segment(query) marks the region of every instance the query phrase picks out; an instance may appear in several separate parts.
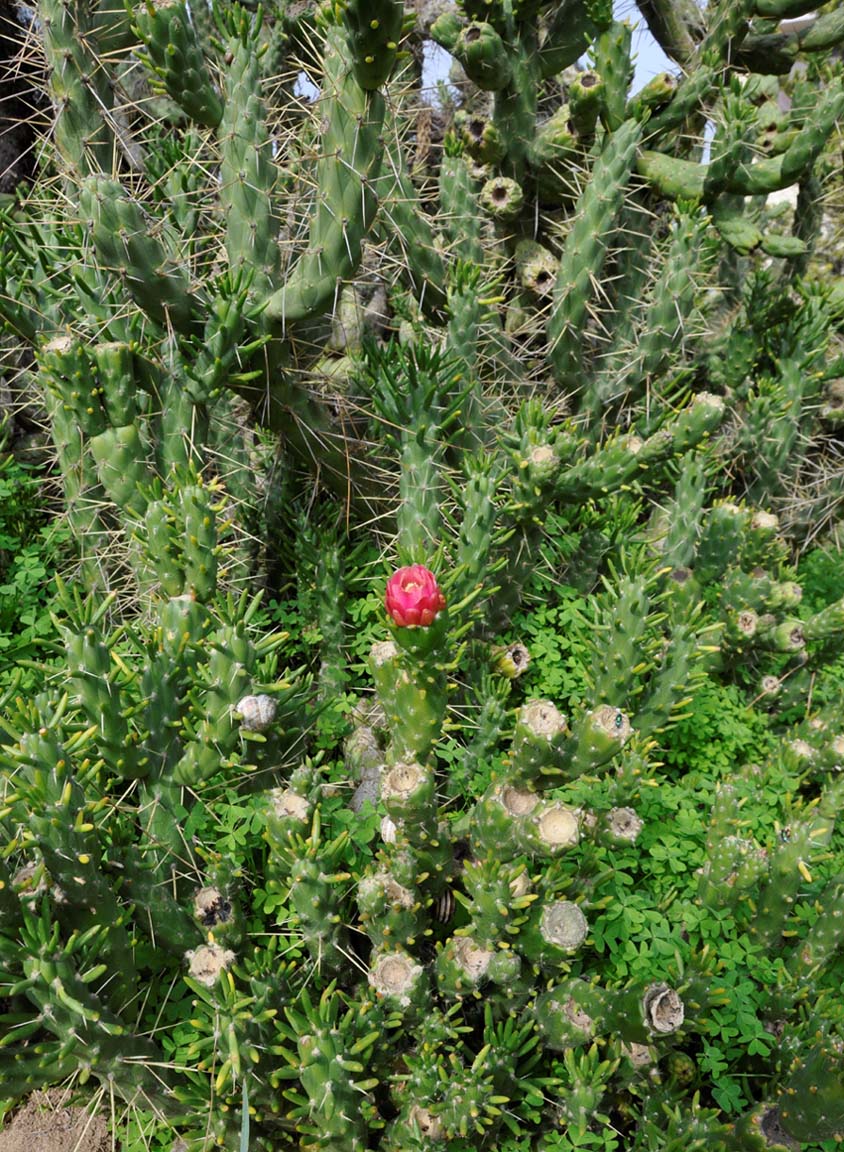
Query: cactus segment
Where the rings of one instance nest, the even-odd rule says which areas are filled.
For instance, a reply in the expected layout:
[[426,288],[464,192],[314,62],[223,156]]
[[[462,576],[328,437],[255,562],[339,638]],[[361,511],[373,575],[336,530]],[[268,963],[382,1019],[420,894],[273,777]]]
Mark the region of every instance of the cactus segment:
[[571,120],[577,135],[583,140],[589,140],[594,134],[598,119],[604,107],[606,84],[602,77],[595,71],[588,70],[577,74],[569,87],[568,96]]
[[195,329],[198,319],[198,302],[190,290],[189,278],[178,261],[175,242],[171,246],[152,234],[139,205],[128,196],[118,182],[104,177],[91,176],[81,184],[79,204],[83,218],[90,222],[93,242],[101,263],[121,274],[129,292],[149,317],[165,327],[170,325],[187,335]]
[[568,726],[565,718],[549,700],[532,700],[522,707],[517,718],[509,756],[511,782],[518,787],[537,782],[543,772],[552,772],[561,760],[567,746],[568,736]]
[[342,7],[342,18],[348,33],[348,48],[352,72],[356,81],[364,91],[372,91],[382,86],[389,78],[394,66],[403,28],[404,9],[402,0],[346,0]]
[[473,21],[462,29],[453,47],[450,51],[460,63],[469,78],[480,88],[487,91],[498,91],[508,86],[512,79],[510,62],[504,42],[499,34],[491,24]]
[[346,66],[347,40],[336,30],[328,30],[324,56],[325,89],[328,106],[322,141],[323,154],[317,165],[316,180],[321,193],[311,219],[308,246],[296,262],[284,285],[269,296],[263,313],[269,322],[287,326],[329,309],[339,294],[342,280],[354,274],[360,262],[362,242],[374,219],[376,204],[374,184],[380,168],[382,153],[379,138],[384,123],[385,105],[380,92],[363,90]]
[[49,0],[39,8],[45,54],[50,68],[51,91],[59,111],[54,128],[55,144],[66,166],[77,175],[112,171],[115,142],[108,125],[114,96],[107,71],[97,56],[95,31],[87,7],[76,0]]
[[272,157],[272,145],[266,125],[266,111],[261,94],[261,56],[258,39],[260,27],[243,16],[227,43],[227,58],[230,62],[225,80],[225,101],[219,126],[220,150],[220,194],[225,213],[226,239],[229,266],[235,276],[243,269],[248,270],[250,287],[258,299],[270,290],[278,280],[280,259],[278,240],[279,219],[273,203],[277,174]]
[[554,287],[553,303],[547,327],[550,363],[558,383],[577,389],[581,351],[582,330],[594,283],[600,275],[606,253],[608,235],[621,206],[641,134],[641,127],[636,121],[626,121],[609,139],[594,166],[591,178],[579,201],[575,222],[566,239]]
[[136,9],[135,16],[137,33],[143,41],[152,67],[168,95],[195,122],[214,129],[220,124],[223,114],[223,104],[215,89],[208,71],[194,26],[186,7],[180,0],[146,0],[145,7]]

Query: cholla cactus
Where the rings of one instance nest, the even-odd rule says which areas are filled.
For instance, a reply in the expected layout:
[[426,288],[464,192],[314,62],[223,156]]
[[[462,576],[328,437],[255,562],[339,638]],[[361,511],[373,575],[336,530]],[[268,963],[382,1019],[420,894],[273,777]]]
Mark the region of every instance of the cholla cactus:
[[[146,609],[114,619],[112,598],[64,594],[59,672],[33,700],[9,703],[0,867],[0,1081],[10,1098],[76,1075],[167,1118],[190,1146],[386,1150],[596,1143],[601,1127],[654,1152],[809,1145],[841,1131],[840,876],[828,873],[842,791],[840,731],[802,730],[716,796],[708,830],[687,802],[694,784],[659,773],[659,748],[705,676],[782,682],[770,718],[838,649],[842,605],[805,613],[777,520],[749,503],[780,499],[818,425],[821,390],[834,373],[835,301],[795,280],[811,242],[816,164],[843,106],[840,72],[821,55],[843,36],[837,13],[822,13],[800,34],[769,26],[800,3],[644,4],[652,29],[684,72],[630,96],[631,32],[604,3],[462,4],[438,17],[432,32],[479,89],[451,121],[434,171],[421,174],[408,159],[415,81],[400,56],[404,17],[397,0],[257,12],[174,2],[127,14],[44,0],[39,22],[55,121],[40,180],[3,215],[2,314],[34,356],[87,590],[110,584],[109,541],[121,537]],[[299,605],[311,594],[321,637],[319,706],[343,704],[347,532],[377,514],[392,568],[370,668],[377,709],[358,713],[341,747],[305,735],[315,714],[304,676],[284,675],[285,636],[257,632],[258,598],[220,592],[232,560],[223,522],[254,495],[248,457],[256,424],[280,437],[287,488],[275,511],[323,505],[323,488],[349,505],[297,542]],[[578,539],[555,582],[572,574],[591,591],[589,653],[565,699],[533,682],[541,663],[506,634],[564,519]],[[653,860],[690,872],[660,841],[674,823],[697,872],[690,887],[650,890]],[[803,206],[790,236],[776,231],[760,200],[797,181]],[[811,71],[783,81],[793,103],[783,112],[763,67],[801,57]],[[722,1030],[739,1095],[711,1079]],[[300,67],[318,82],[319,99],[305,108],[288,81]],[[689,142],[706,117],[717,129],[706,163]],[[729,930],[739,966],[726,972],[714,947]],[[613,512],[627,534],[623,548],[603,528]],[[303,464],[318,487],[296,504]],[[756,251],[776,263],[749,278]],[[571,70],[588,47],[590,69]]]

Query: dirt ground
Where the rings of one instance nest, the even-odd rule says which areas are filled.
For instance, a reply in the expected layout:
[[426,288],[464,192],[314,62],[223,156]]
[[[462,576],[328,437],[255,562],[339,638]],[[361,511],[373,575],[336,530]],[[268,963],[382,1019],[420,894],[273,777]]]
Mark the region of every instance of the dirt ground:
[[111,1152],[112,1143],[104,1116],[91,1116],[85,1109],[66,1105],[60,1089],[34,1093],[0,1133],[0,1152]]

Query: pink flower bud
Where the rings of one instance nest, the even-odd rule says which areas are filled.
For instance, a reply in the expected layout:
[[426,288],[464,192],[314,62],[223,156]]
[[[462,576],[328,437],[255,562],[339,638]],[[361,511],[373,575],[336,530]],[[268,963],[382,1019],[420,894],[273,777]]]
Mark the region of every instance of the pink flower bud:
[[445,599],[437,584],[434,574],[425,566],[418,564],[402,568],[392,575],[387,583],[385,601],[387,612],[395,624],[402,627],[429,626],[445,605]]

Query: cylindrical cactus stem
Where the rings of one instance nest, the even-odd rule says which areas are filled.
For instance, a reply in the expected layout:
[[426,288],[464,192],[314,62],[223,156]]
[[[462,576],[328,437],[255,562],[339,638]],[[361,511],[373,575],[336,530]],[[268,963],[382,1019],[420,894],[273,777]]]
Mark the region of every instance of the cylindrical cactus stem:
[[844,940],[844,876],[839,875],[830,881],[818,899],[819,915],[811,925],[804,939],[797,941],[787,961],[788,971],[798,985],[807,986],[814,977],[824,969],[829,961],[840,949]]
[[150,761],[140,754],[137,744],[137,734],[129,725],[112,662],[109,648],[103,641],[94,627],[88,627],[78,634],[69,628],[64,628],[67,664],[70,681],[90,724],[95,724],[100,733],[99,742],[100,750],[110,769],[123,779],[137,779],[148,775],[151,769]]
[[780,842],[770,856],[769,880],[760,896],[755,916],[748,929],[751,939],[769,948],[779,946],[787,917],[793,907],[802,883],[812,876],[809,867],[813,859],[829,844],[844,797],[844,776],[837,776],[824,789],[819,799],[802,818],[798,817],[780,833]]
[[553,772],[561,762],[568,744],[568,726],[565,718],[551,701],[544,700],[533,700],[522,706],[517,718],[509,756],[510,765],[509,778],[514,785],[535,784],[540,780],[543,773]]
[[620,990],[605,993],[604,1027],[621,1037],[625,1042],[647,1044],[675,1033],[682,1027],[685,1019],[685,1005],[677,992],[665,983],[655,983],[644,986],[636,985]]
[[528,923],[521,929],[513,945],[528,961],[537,966],[554,968],[571,956],[582,946],[589,932],[589,924],[582,910],[574,901],[558,900],[538,903],[533,906]]
[[88,7],[77,0],[48,0],[39,9],[39,21],[43,31],[43,46],[50,70],[51,90],[57,109],[53,132],[56,147],[65,164],[78,176],[93,172],[110,172],[113,166],[115,143],[110,126],[114,121],[110,114],[114,100],[113,86],[108,70],[96,54],[96,35]]
[[579,843],[581,834],[581,818],[579,812],[560,802],[543,802],[522,818],[514,832],[525,850],[540,858],[549,858],[566,852]]
[[554,9],[548,24],[547,33],[538,54],[541,73],[544,78],[558,75],[562,70],[575,63],[586,51],[591,42],[612,23],[612,9],[610,5],[581,3],[576,0],[567,0]]
[[806,645],[803,621],[796,619],[777,620],[774,614],[766,614],[758,618],[758,627],[756,635],[756,643],[760,647],[783,653],[795,653],[803,650]]
[[362,877],[358,885],[357,900],[361,926],[369,937],[374,947],[393,947],[412,948],[424,930],[427,920],[420,895],[416,889],[401,884],[386,870],[380,869]]
[[303,989],[295,1006],[285,1007],[285,1014],[290,1026],[285,1032],[297,1051],[296,1067],[300,1085],[306,1097],[307,1135],[325,1146],[355,1152],[364,1152],[367,1142],[367,1125],[364,1111],[369,1098],[361,1084],[361,1075],[366,1069],[367,1054],[381,1034],[378,1027],[373,1028],[380,1015],[370,1002],[364,1010],[353,1010],[332,980],[325,988],[317,1005],[313,1004],[307,989]]
[[354,729],[344,742],[344,761],[352,779],[356,785],[354,793],[348,806],[357,813],[367,801],[376,806],[380,795],[380,785],[381,777],[386,765],[385,754],[373,730],[365,725]]
[[751,521],[751,512],[730,502],[720,502],[713,505],[704,516],[699,538],[694,566],[695,575],[703,585],[720,580],[728,568],[736,562],[742,547],[744,535]]
[[389,756],[394,759],[415,759],[426,761],[434,745],[441,735],[446,708],[446,676],[432,661],[432,667],[422,667],[405,652],[399,666],[393,686],[393,711],[387,714],[391,737]]
[[348,66],[349,48],[347,37],[338,29],[328,29],[324,57],[325,94],[328,104],[322,136],[323,154],[317,165],[316,182],[320,192],[311,221],[308,246],[296,263],[283,286],[269,296],[264,313],[268,322],[285,327],[328,310],[338,295],[342,281],[352,275],[360,263],[363,240],[374,221],[376,206],[374,183],[380,168],[383,151],[379,141],[384,121],[385,103],[380,92],[363,89]]
[[487,91],[499,91],[511,83],[512,73],[509,53],[501,36],[490,24],[474,20],[463,27],[450,52],[460,63],[469,79],[481,89]]
[[583,146],[572,125],[569,106],[564,103],[537,129],[529,154],[530,162],[540,199],[552,202],[570,204],[578,192],[579,163]]
[[436,981],[440,994],[450,999],[476,998],[480,996],[479,988],[487,981],[490,964],[495,955],[493,950],[479,946],[469,935],[451,937],[440,950],[435,961]]
[[431,994],[428,976],[423,967],[402,950],[394,947],[377,949],[370,955],[368,982],[378,1001],[389,1009],[400,1012],[403,1019],[410,1021],[426,1013],[430,1008]]
[[498,511],[494,499],[497,483],[497,476],[488,463],[480,458],[470,458],[465,467],[466,475],[463,490],[463,516],[455,559],[455,581],[452,587],[452,595],[458,601],[483,584],[487,578],[490,553],[494,540],[494,529]]
[[732,1125],[730,1134],[734,1147],[742,1152],[798,1152],[800,1145],[790,1137],[783,1127],[778,1105],[766,1102],[757,1105],[741,1117]]
[[395,64],[399,41],[402,35],[404,13],[402,0],[352,0],[343,7],[343,19],[348,33],[348,56],[355,79],[364,91],[370,91],[381,87],[389,78]]
[[166,0],[162,3],[153,4],[150,0],[145,7],[135,9],[136,29],[144,43],[152,70],[159,79],[168,95],[197,123],[212,128],[219,126],[223,113],[222,101],[215,90],[208,71],[194,26],[185,4],[177,0]]
[[600,990],[581,979],[573,979],[564,982],[537,997],[533,1013],[545,1045],[555,1051],[562,1051],[590,1043],[595,1035],[599,1033],[603,1010],[603,997]]
[[844,638],[844,596],[842,598],[816,613],[803,622],[803,632],[806,642],[814,646],[833,646],[839,648]]
[[[550,1047],[573,1046],[559,1042],[580,1033],[584,1042],[594,1035],[614,1035],[626,1043],[647,1044],[676,1033],[683,1025],[685,1018],[685,1007],[679,994],[665,983],[634,985],[618,990],[600,989],[581,980],[571,980],[553,989],[537,999],[537,1021]],[[550,1042],[548,1036],[553,1036],[555,1042]]]
[[576,219],[566,238],[554,288],[552,308],[548,323],[549,359],[557,382],[578,388],[582,386],[579,370],[584,323],[594,286],[599,280],[613,223],[620,209],[641,134],[641,126],[635,121],[626,121],[610,136],[593,169],[591,178],[579,201]]
[[121,273],[127,289],[141,309],[152,319],[166,328],[171,326],[181,333],[189,334],[197,327],[199,315],[198,302],[192,293],[188,276],[179,259],[176,239],[163,229],[153,235],[139,205],[129,197],[117,181],[94,175],[80,185],[79,202],[82,219],[90,222],[93,241],[99,259],[105,267]]
[[644,579],[628,578],[621,580],[614,590],[614,599],[602,612],[599,629],[593,643],[591,666],[591,698],[597,704],[608,704],[625,700],[634,676],[634,669],[642,663],[642,645],[648,617],[649,599]]
[[779,1093],[779,1112],[783,1129],[802,1146],[811,1142],[833,1140],[844,1130],[844,1039],[830,1030],[823,1028],[795,1057],[791,1063],[788,1076]]
[[617,132],[625,122],[628,89],[633,76],[633,64],[631,59],[632,29],[628,23],[615,21],[597,39],[592,50],[596,70],[602,80],[604,89],[601,113],[607,132]]
[[577,134],[582,140],[589,140],[594,134],[598,118],[603,109],[606,92],[606,82],[597,72],[590,70],[577,73],[569,86],[568,97],[571,120]]
[[466,894],[465,906],[471,919],[471,937],[480,947],[494,949],[514,936],[527,919],[527,912],[535,898],[524,862],[509,863],[491,855],[481,860],[471,859],[464,862],[462,878]]
[[400,762],[393,765],[382,777],[381,798],[392,820],[403,822],[409,829],[409,838],[413,842],[413,827],[432,825],[436,818],[436,788],[433,772],[414,762]]
[[664,72],[655,76],[637,93],[629,100],[627,108],[627,116],[640,119],[646,115],[656,111],[668,104],[672,99],[677,89],[677,79],[672,73]]
[[492,784],[474,806],[470,821],[470,836],[477,855],[493,852],[501,859],[510,860],[522,852],[527,821],[540,805],[540,798],[535,791],[513,786],[507,781]]
[[314,809],[314,803],[305,791],[292,787],[278,788],[271,790],[268,794],[264,817],[265,829],[264,835],[270,847],[271,856],[283,857],[289,850],[292,837],[306,838],[311,828]]
[[280,259],[278,242],[279,214],[272,202],[277,176],[272,154],[272,144],[266,124],[266,111],[261,95],[261,64],[260,23],[248,12],[230,16],[233,34],[225,45],[228,63],[225,79],[225,97],[219,129],[220,149],[220,192],[226,227],[226,248],[230,268],[236,273],[245,269],[250,273],[252,290],[259,296],[271,291],[277,282]]
[[566,752],[564,767],[564,773],[567,778],[574,778],[592,772],[618,754],[633,734],[633,729],[627,716],[616,707],[608,704],[600,706],[578,715]]
[[183,527],[183,546],[185,591],[194,595],[200,603],[206,603],[216,591],[218,563],[217,558],[217,532],[216,515],[211,503],[211,493],[209,489],[198,485],[188,485],[179,491],[179,512]]
[[369,667],[375,684],[378,701],[386,716],[388,729],[395,716],[395,686],[400,664],[399,649],[393,640],[375,641],[370,652]]
[[704,906],[713,909],[736,906],[767,872],[767,853],[754,842],[736,835],[742,824],[734,786],[722,782],[716,790],[706,842],[706,859],[699,872],[698,899]]
[[107,496],[121,511],[125,509],[142,514],[146,506],[145,487],[152,483],[153,473],[149,466],[148,451],[142,440],[137,424],[128,424],[121,427],[108,428],[90,439],[91,453],[97,467],[97,475]]

